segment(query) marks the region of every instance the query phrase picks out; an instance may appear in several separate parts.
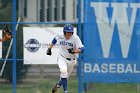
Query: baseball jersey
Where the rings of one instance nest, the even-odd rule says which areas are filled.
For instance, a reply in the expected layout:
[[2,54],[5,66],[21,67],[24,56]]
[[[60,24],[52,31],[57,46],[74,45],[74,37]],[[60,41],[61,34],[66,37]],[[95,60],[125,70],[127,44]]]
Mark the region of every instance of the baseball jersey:
[[67,49],[72,48],[75,50],[75,49],[79,48],[83,48],[84,47],[80,39],[77,35],[73,35],[68,39],[66,39],[64,35],[59,35],[55,37],[56,40],[59,45],[59,54],[65,57],[66,58],[76,58],[77,56],[78,55],[69,53]]

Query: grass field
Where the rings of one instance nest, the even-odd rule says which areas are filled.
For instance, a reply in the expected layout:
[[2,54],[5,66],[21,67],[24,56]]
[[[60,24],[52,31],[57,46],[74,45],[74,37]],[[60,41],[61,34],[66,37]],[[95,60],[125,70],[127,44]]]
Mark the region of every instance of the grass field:
[[[42,79],[38,80],[34,80],[30,81],[26,82],[28,81],[18,84],[17,85],[17,89],[16,93],[51,93],[51,91],[50,91],[53,86],[54,84],[55,86],[55,81],[57,81],[57,79],[55,78],[48,78],[50,79],[40,80]],[[140,93],[137,88],[137,84],[88,84],[88,92],[86,93]],[[68,86],[68,90],[69,92],[67,93],[78,93],[77,90],[78,92],[77,85],[77,78],[75,77],[71,77],[68,82],[69,88]],[[12,93],[12,85],[8,84],[6,84],[2,83],[4,84],[0,84],[0,93]],[[62,89],[62,87],[58,93],[63,93]]]

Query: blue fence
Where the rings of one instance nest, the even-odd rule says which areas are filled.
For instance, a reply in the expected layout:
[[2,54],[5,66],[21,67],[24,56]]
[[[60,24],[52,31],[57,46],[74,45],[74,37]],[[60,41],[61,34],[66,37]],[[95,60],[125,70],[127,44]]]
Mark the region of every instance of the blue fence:
[[85,47],[84,58],[84,82],[112,82],[110,83],[119,82],[129,82],[136,83],[140,82],[140,69],[139,46],[139,38],[140,14],[140,10],[139,1],[137,0],[116,0],[106,0],[106,2],[103,0],[85,0],[84,5],[84,36],[84,44],[86,48]]

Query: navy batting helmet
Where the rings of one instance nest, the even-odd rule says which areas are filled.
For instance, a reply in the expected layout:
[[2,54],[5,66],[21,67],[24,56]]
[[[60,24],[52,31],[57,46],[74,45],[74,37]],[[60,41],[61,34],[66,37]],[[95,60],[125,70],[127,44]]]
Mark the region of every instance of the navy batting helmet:
[[73,32],[71,33],[75,32],[73,30],[73,26],[70,24],[66,24],[63,29],[64,32]]

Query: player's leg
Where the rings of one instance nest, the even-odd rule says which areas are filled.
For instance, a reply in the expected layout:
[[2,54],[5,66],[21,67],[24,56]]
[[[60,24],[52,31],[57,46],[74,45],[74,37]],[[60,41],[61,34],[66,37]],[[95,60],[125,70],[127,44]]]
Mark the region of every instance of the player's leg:
[[68,64],[68,70],[67,68],[68,74],[68,79],[71,74],[73,70],[75,64],[75,60],[72,61],[68,62],[67,66]]
[[[62,86],[63,84],[64,93],[67,93],[67,88],[68,84],[67,86],[67,81],[69,77],[72,72],[74,66],[74,62],[72,61],[67,61],[66,59],[67,63],[67,75],[61,76]],[[62,77],[63,77],[63,78],[62,79]]]
[[[72,73],[75,62],[71,61],[73,62],[68,62],[67,65],[67,70],[68,74],[67,81],[68,79],[71,74]],[[62,84],[62,82],[61,78],[60,78],[57,83],[57,85],[59,88]]]
[[57,82],[56,85],[53,87],[52,92],[53,93],[57,93],[60,88],[60,86],[58,86]]
[[[67,70],[68,74],[67,77],[68,75],[67,79],[67,81],[69,77],[73,70],[73,69],[75,62],[76,61],[68,61],[67,64]],[[62,81],[61,76],[57,83],[57,85],[59,88],[62,84]],[[62,63],[61,65],[62,61],[59,65],[62,66]],[[64,86],[65,87],[67,84],[64,85]],[[59,60],[59,62],[60,62],[60,61]],[[60,66],[60,68],[61,68],[61,67]],[[65,82],[65,81],[64,80],[64,82]]]
[[60,76],[61,80],[60,81],[60,85],[61,83],[65,92],[67,91],[67,79],[68,75],[67,68],[67,63],[65,58],[60,56],[58,61],[58,65],[60,69]]
[[62,84],[63,86],[62,77],[67,76],[65,74],[67,74],[66,72],[64,75],[62,74],[66,71],[64,70],[67,70],[67,65],[65,61],[64,63],[64,61],[61,57],[60,55],[58,58],[58,63],[57,61],[60,71],[60,78],[54,87],[53,86],[52,93],[56,93],[59,89],[61,86]]
[[61,78],[60,78],[57,83],[59,87],[60,86],[61,88],[62,82]]

